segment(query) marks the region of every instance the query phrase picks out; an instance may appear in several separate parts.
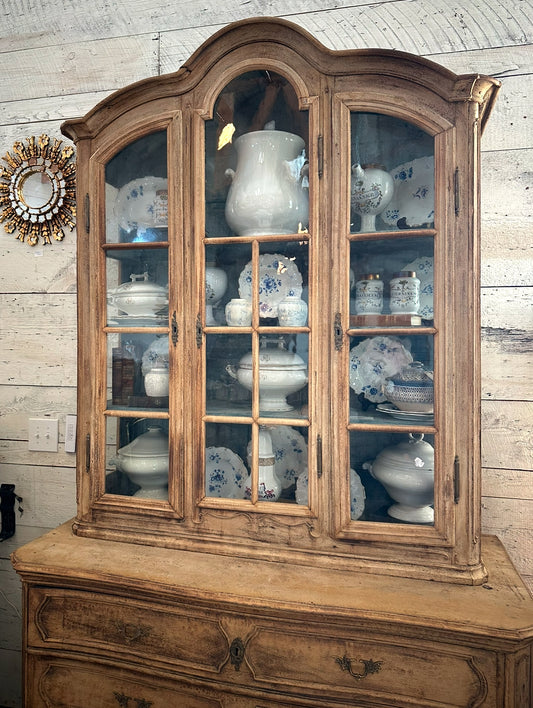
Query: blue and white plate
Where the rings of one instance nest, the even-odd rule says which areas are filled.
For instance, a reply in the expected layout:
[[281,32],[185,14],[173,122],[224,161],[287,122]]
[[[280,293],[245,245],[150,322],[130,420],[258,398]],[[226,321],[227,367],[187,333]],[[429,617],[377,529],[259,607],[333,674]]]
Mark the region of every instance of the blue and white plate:
[[[351,520],[357,520],[362,516],[365,508],[366,494],[364,487],[358,474],[352,469],[350,469],[350,502]],[[297,481],[295,498],[297,503],[301,505],[308,505],[308,473],[306,468],[298,477]]]
[[386,209],[381,215],[381,219],[386,223],[392,226],[396,226],[399,220],[405,219],[406,226],[411,228],[432,226],[434,222],[434,156],[427,156],[410,161],[399,166],[390,172],[394,182],[394,196]]
[[241,457],[227,447],[207,447],[206,451],[205,474],[205,490],[207,496],[214,497],[240,499],[244,497],[245,482],[248,475],[248,471]]
[[167,226],[168,216],[162,212],[158,205],[161,195],[167,195],[167,179],[148,176],[131,181],[119,189],[115,203],[115,218],[122,229],[129,233],[133,230]]
[[[259,310],[260,317],[265,318],[277,317],[279,303],[289,295],[302,296],[302,277],[294,261],[280,254],[264,254],[259,257],[259,299],[260,303]],[[239,277],[239,294],[241,298],[252,301],[252,262],[250,261],[244,268]]]
[[372,402],[382,403],[387,400],[382,390],[387,378],[395,375],[405,366],[413,362],[413,358],[409,351],[405,348],[397,337],[376,336],[365,339],[351,350],[350,355],[349,384],[356,394],[363,393],[365,397]]

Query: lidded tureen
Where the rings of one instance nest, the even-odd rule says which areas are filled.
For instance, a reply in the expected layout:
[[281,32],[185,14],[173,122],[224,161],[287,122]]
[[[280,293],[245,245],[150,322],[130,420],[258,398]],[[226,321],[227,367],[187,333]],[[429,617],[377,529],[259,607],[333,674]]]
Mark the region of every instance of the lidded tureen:
[[117,467],[129,477],[132,482],[142,487],[136,494],[140,496],[146,496],[166,498],[166,487],[168,483],[169,453],[168,437],[158,425],[148,425],[148,431],[138,436],[128,444],[118,450],[115,462]]
[[[282,338],[275,340],[264,338],[261,342],[259,353],[259,406],[262,411],[285,411],[294,409],[285,399],[288,395],[297,391],[305,386],[308,379],[306,362],[297,353],[288,351]],[[230,365],[226,367],[228,373],[247,389],[252,390],[253,386],[253,359],[252,352],[248,352],[240,359],[238,369]]]
[[363,467],[369,470],[373,477],[383,485],[388,493],[397,503],[392,505],[387,512],[391,517],[413,523],[432,523],[434,519],[434,512],[432,507],[434,496],[434,448],[427,442],[423,440],[424,434],[409,434],[409,439],[396,445],[386,447],[380,452],[372,463],[365,463]]
[[168,295],[167,288],[150,281],[148,271],[141,274],[130,274],[130,281],[122,284],[108,292],[108,303],[115,306],[120,310],[130,316],[139,317],[151,317],[168,305]]
[[403,367],[398,373],[388,378],[383,387],[383,392],[387,399],[399,409],[404,411],[426,413],[432,413],[434,404],[433,372],[426,369],[421,362],[413,362]]

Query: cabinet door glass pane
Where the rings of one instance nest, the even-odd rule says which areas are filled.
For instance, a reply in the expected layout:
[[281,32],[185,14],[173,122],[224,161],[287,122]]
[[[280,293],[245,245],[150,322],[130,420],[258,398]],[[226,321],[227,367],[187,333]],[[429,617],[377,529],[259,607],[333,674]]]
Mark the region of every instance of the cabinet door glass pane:
[[[207,497],[239,498],[245,504],[277,501],[296,504],[296,478],[307,473],[308,377],[309,356],[308,295],[310,236],[308,229],[309,184],[307,170],[307,113],[299,110],[296,92],[285,78],[271,71],[252,71],[235,78],[223,90],[216,101],[213,120],[205,122],[205,238],[204,255],[205,293],[204,314],[206,390],[205,407],[206,470],[205,491]],[[233,480],[237,474],[239,491],[234,495],[221,481],[227,467]],[[299,422],[295,427],[282,424],[289,419]]]
[[106,493],[130,496],[139,498],[168,500],[168,475],[169,465],[168,442],[168,421],[162,419],[130,418],[108,416],[106,423],[106,476],[105,485]]
[[143,137],[133,142],[114,156],[106,165],[105,171],[106,191],[106,242],[111,243],[127,243],[168,241],[167,132],[159,131]]
[[383,231],[402,229],[431,228],[434,222],[434,139],[416,126],[397,118],[375,113],[352,112],[351,117],[351,210],[350,229],[352,233]]

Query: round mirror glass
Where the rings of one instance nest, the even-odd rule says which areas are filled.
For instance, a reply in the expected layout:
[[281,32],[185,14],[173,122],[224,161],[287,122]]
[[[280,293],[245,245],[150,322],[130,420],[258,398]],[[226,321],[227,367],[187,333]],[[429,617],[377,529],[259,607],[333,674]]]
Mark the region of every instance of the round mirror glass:
[[33,208],[40,208],[45,206],[50,200],[53,194],[53,184],[51,178],[44,171],[37,171],[28,175],[21,186],[21,197],[28,207]]

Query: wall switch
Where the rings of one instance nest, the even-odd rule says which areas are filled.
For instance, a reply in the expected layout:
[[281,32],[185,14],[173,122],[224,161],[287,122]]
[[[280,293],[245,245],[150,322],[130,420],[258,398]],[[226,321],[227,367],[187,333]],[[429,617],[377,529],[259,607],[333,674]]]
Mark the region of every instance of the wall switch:
[[65,441],[64,446],[65,452],[72,453],[76,452],[76,428],[77,416],[75,415],[67,414],[65,421]]
[[40,451],[57,452],[58,446],[58,418],[30,418],[28,428],[28,449],[34,451]]

